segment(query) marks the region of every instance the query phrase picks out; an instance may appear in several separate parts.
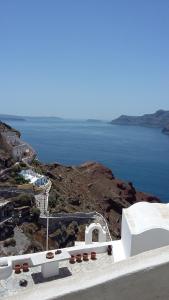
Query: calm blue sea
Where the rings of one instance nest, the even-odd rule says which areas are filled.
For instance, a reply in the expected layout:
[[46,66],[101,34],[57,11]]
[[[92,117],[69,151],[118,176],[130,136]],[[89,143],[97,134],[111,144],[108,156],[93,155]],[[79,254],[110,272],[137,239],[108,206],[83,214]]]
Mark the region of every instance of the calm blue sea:
[[111,125],[105,122],[100,122],[94,123],[85,121],[61,120],[46,118],[30,118],[25,121],[10,121],[9,124],[21,131],[22,137],[34,147],[38,153],[38,158],[44,162],[48,163],[57,162],[67,165],[77,165],[89,160],[97,161],[112,169],[113,173],[118,177],[125,180],[132,181],[139,190],[151,193],[161,198],[162,201],[169,202],[169,137],[161,133],[161,130],[157,129],[139,127]]

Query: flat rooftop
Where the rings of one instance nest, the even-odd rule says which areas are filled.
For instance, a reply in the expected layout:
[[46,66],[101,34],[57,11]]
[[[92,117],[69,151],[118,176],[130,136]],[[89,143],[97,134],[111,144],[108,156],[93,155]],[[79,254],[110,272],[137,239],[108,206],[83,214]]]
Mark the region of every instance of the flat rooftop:
[[[49,298],[51,289],[54,289],[54,293],[55,297],[64,293],[69,292],[69,290],[76,290],[79,286],[83,287],[84,283],[86,284],[91,283],[92,279],[100,276],[104,276],[107,270],[111,271],[111,267],[114,263],[113,255],[109,256],[106,252],[101,254],[97,254],[97,259],[95,260],[83,261],[80,263],[77,262],[73,264],[70,264],[69,261],[60,262],[59,266],[60,270],[59,275],[52,277],[48,279],[43,278],[41,274],[41,266],[30,268],[29,272],[22,272],[19,274],[15,274],[14,271],[10,277],[6,280],[0,282],[0,299],[3,298],[19,300],[20,299],[35,299],[37,295],[37,291],[44,288],[48,292],[46,295],[42,293],[40,297],[41,300],[44,299]],[[26,279],[28,283],[26,287],[20,287],[19,282],[22,279]]]

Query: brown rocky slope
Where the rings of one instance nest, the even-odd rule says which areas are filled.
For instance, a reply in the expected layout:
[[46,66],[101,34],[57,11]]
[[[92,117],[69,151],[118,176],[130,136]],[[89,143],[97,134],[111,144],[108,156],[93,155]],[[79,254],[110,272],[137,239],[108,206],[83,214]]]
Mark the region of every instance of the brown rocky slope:
[[[44,164],[34,159],[31,165],[37,173],[42,173],[49,177],[52,182],[52,186],[49,198],[49,206],[51,214],[58,213],[93,212],[97,211],[106,218],[112,235],[114,239],[119,238],[120,236],[121,217],[122,209],[127,207],[134,203],[141,201],[156,202],[160,202],[159,198],[140,192],[136,191],[131,182],[125,182],[120,180],[115,177],[111,170],[100,164],[95,162],[88,162],[79,166],[64,166],[57,163],[53,164]],[[0,249],[0,255],[6,255],[22,253],[41,251],[45,249],[46,235],[46,223],[42,224],[40,219],[35,220],[30,209],[26,216],[19,218],[14,218],[6,223],[3,218],[0,218]],[[0,171],[0,201],[3,203],[7,201],[9,202],[10,209],[16,211],[16,205],[13,205],[16,200],[20,213],[23,205],[21,199],[25,199],[29,191],[24,189],[24,193],[11,195],[10,188],[13,190],[13,185],[22,184],[21,182],[17,183],[19,170],[23,167],[23,163],[20,161],[17,167],[11,156],[11,152],[7,153],[6,149],[3,147],[3,143],[0,143]],[[84,239],[84,229],[89,220],[85,222],[74,220],[57,222],[50,228],[49,243],[50,248],[65,247],[73,244],[75,239],[79,240]],[[0,133],[6,131],[12,131],[20,138],[20,133],[6,124],[0,122]],[[16,247],[13,249],[6,247],[4,249],[4,243],[7,237],[16,239]],[[24,236],[25,244],[24,248],[20,243],[18,247],[21,235]],[[4,185],[10,193],[5,192],[5,196],[3,189]],[[2,234],[9,230],[5,236]],[[0,209],[4,210],[2,204]]]
[[120,232],[122,208],[126,208],[135,203],[140,201],[157,202],[161,202],[158,198],[153,196],[136,190],[131,182],[125,182],[115,178],[111,170],[100,164],[95,162],[88,162],[82,165],[74,167],[67,167],[59,164],[41,165],[41,170],[52,180],[52,187],[49,199],[49,205],[51,213],[56,212],[84,212],[99,211],[107,219],[110,230],[114,238],[120,237]]

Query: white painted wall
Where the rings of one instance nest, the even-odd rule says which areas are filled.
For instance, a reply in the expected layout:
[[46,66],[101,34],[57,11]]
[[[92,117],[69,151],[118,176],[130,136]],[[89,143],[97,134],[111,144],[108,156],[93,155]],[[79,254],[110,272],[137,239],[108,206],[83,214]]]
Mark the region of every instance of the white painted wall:
[[0,280],[2,280],[6,279],[11,276],[12,272],[12,262],[5,258],[1,259],[3,258],[0,258]]
[[122,242],[126,258],[140,253],[158,248],[169,245],[169,226],[168,228],[169,209],[168,205],[164,204],[151,203],[137,203],[133,205],[133,206],[123,210],[122,217],[122,235],[121,233],[122,238]]
[[122,216],[121,233],[121,238],[124,251],[126,257],[130,257],[131,255],[131,243],[132,239],[130,231],[127,220],[126,219],[124,212],[124,209],[122,212]]
[[86,226],[85,233],[85,244],[92,244],[92,238],[93,232],[94,230],[98,230],[98,241],[99,243],[103,243],[106,242],[106,232],[103,228],[99,223],[93,223],[88,226]]
[[164,229],[158,228],[154,229],[149,230],[137,235],[133,235],[131,238],[131,256],[147,251],[161,247],[169,245],[169,231]]

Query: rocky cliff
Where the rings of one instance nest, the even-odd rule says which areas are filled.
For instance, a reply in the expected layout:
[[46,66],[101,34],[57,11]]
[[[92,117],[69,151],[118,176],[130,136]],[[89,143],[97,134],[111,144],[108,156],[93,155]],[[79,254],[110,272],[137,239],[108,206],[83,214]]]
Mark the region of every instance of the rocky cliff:
[[20,138],[21,135],[19,131],[13,128],[9,125],[1,121],[0,122],[0,136],[1,134],[1,133],[10,131],[11,132],[15,133],[16,135]]
[[114,120],[111,122],[112,124],[121,125],[129,125],[144,126],[151,127],[164,128],[164,127],[169,125],[169,111],[161,110],[159,110],[152,114],[147,114],[140,116],[132,116],[122,115],[118,118]]
[[10,132],[17,136],[19,139],[20,137],[20,132],[16,130],[10,126],[0,121],[0,171],[11,166],[14,162],[13,158],[10,151],[9,152],[7,148],[4,144],[4,140],[2,136],[5,133]]
[[30,145],[25,142],[21,140],[20,135],[21,137],[20,132],[14,129],[8,125],[2,122],[0,122],[0,167],[8,167],[9,165],[9,157],[8,159],[9,155],[13,161],[16,162],[22,161],[26,162],[30,162],[35,158],[36,154],[34,150]]
[[84,212],[97,211],[104,215],[108,222],[112,235],[116,238],[120,237],[121,218],[122,208],[125,208],[138,201],[161,202],[158,198],[136,190],[131,182],[125,182],[115,177],[111,170],[100,164],[95,162],[89,162],[82,165],[74,167],[71,166],[67,167],[59,164],[45,165],[41,165],[42,171],[52,180],[52,189],[50,194],[49,203],[51,213],[58,212],[66,212],[64,213],[82,211]]
[[[102,214],[107,221],[113,238],[115,239],[120,237],[121,219],[122,209],[127,207],[138,201],[159,202],[161,201],[156,197],[137,191],[131,182],[125,182],[115,177],[110,169],[96,162],[87,162],[79,166],[64,166],[58,163],[50,164],[44,164],[34,159],[31,163],[31,167],[39,173],[42,173],[50,178],[52,185],[49,198],[49,209],[51,214],[61,213],[92,212],[96,211]],[[9,168],[5,173],[1,172],[0,177],[0,196],[1,206],[0,234],[1,238],[0,247],[0,254],[7,255],[10,253],[17,254],[17,250],[21,253],[41,251],[45,249],[46,233],[45,225],[41,223],[37,220],[33,220],[28,206],[20,202],[25,196],[28,190],[24,189],[24,194],[14,193],[13,186],[15,183],[15,191],[17,187],[16,179],[17,177],[17,170],[24,166],[22,161]],[[75,239],[84,240],[84,230],[85,226],[89,220],[86,220],[86,224],[83,222],[72,222],[72,220],[68,222],[57,222],[55,228],[50,231],[49,240],[49,244],[51,248],[71,246]],[[10,243],[14,244],[14,240],[18,246],[11,246],[14,248],[4,246],[6,235],[2,238],[2,233],[6,233],[5,229],[9,229],[7,233],[8,238],[15,238],[12,240],[8,240],[6,244]],[[20,133],[9,127],[5,124],[1,122],[0,126],[1,130],[12,130],[19,137]],[[18,217],[14,219],[12,210],[18,211]],[[23,246],[19,243],[21,236],[24,240]],[[17,199],[19,202],[19,208],[9,202],[18,204]],[[21,232],[16,230],[16,225]],[[10,220],[5,221],[8,216]]]

